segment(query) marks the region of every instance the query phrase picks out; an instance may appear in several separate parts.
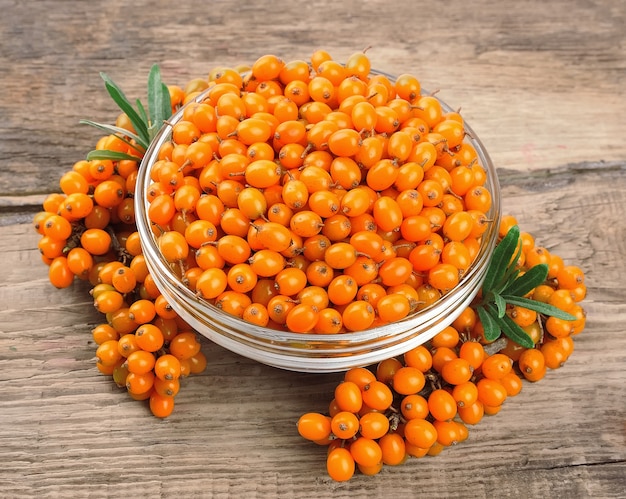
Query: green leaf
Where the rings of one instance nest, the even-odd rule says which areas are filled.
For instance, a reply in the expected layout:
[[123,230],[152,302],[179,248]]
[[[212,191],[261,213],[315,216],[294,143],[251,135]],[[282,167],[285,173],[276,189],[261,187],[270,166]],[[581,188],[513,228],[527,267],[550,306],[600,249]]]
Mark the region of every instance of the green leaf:
[[501,292],[508,284],[512,282],[516,279],[520,272],[516,265],[521,255],[522,251],[521,245],[516,244],[516,249],[510,260],[510,265],[508,265],[503,277],[498,286],[498,292]]
[[549,271],[547,264],[539,264],[530,268],[527,272],[516,279],[510,284],[503,289],[502,294],[521,296],[525,295],[545,281]]
[[137,141],[141,140],[137,135],[123,128],[112,125],[102,124],[89,120],[82,119],[78,123],[89,125],[104,131],[110,134],[116,135],[122,140],[128,144],[140,154],[141,152],[138,144],[134,144],[129,140],[125,137],[128,137],[133,140]]
[[506,307],[507,303],[506,302],[502,297],[501,295],[495,293],[494,298],[494,302],[496,306],[497,310],[497,314],[500,318],[504,316],[506,312]]
[[159,66],[155,63],[150,70],[148,81],[148,101],[150,138],[153,138],[157,131],[161,128],[163,124],[171,115],[171,103],[169,91],[166,85],[162,81]]
[[105,86],[109,94],[119,107],[128,117],[141,140],[139,143],[147,149],[150,140],[147,123],[144,122],[128,100],[122,91],[105,73],[99,73],[105,82]]
[[[482,288],[485,295],[500,285],[505,277],[511,261],[517,249],[520,232],[518,226],[514,225],[494,249],[483,283]],[[514,264],[512,266],[514,271]]]
[[507,303],[530,309],[544,315],[552,316],[559,319],[571,321],[576,319],[576,317],[560,309],[549,304],[526,298],[512,295],[502,295],[502,297]]
[[485,339],[490,342],[495,341],[500,336],[501,332],[501,328],[496,321],[486,309],[482,306],[478,306],[476,310],[483,327]]
[[107,150],[92,150],[86,155],[87,160],[92,160],[96,159],[101,160],[110,160],[112,161],[129,160],[140,162],[142,158],[137,156],[133,156],[122,152]]
[[143,121],[147,124],[149,123],[149,118],[144,106],[140,99],[137,99],[136,102],[138,113]]

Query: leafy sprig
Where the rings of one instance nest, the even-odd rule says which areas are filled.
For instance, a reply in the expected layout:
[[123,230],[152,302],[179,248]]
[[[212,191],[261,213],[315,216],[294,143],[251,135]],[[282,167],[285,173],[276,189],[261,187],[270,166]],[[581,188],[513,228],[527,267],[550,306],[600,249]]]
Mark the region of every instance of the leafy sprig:
[[126,114],[134,129],[135,133],[113,125],[99,123],[89,120],[81,120],[80,123],[90,125],[107,133],[115,135],[120,139],[128,144],[136,151],[137,155],[111,150],[94,150],[88,153],[87,159],[103,159],[116,161],[128,159],[136,161],[140,160],[152,140],[163,124],[171,115],[171,102],[168,87],[162,82],[159,65],[154,64],[149,72],[147,98],[148,96],[148,111],[138,98],[134,107],[121,89],[109,76],[101,71],[100,76],[104,81],[106,90],[122,112]]
[[530,348],[534,347],[534,342],[530,336],[506,314],[507,306],[518,306],[533,310],[539,314],[554,317],[565,320],[575,320],[574,316],[554,306],[524,297],[533,289],[546,281],[549,270],[547,264],[539,264],[529,268],[526,272],[522,273],[516,264],[521,253],[520,234],[519,227],[515,224],[498,244],[493,252],[482,286],[482,297],[476,306],[476,311],[484,329],[484,336],[487,341],[494,341],[503,334],[523,347]]

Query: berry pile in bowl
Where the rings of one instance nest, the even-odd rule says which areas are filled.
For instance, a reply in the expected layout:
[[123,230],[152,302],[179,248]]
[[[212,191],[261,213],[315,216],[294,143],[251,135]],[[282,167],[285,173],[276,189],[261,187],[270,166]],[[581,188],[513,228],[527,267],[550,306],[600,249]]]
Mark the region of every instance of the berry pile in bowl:
[[368,56],[358,52],[343,65],[319,52],[309,61],[284,62],[272,54],[260,58],[243,74],[230,68],[216,71],[206,89],[192,93],[151,142],[138,172],[135,196],[136,221],[148,267],[163,295],[178,314],[209,339],[236,352],[270,365],[298,371],[331,372],[374,363],[422,344],[451,323],[469,305],[478,292],[495,245],[500,214],[500,194],[495,170],[482,144],[461,116],[433,95],[423,93],[418,78],[407,73],[394,78],[371,70]]

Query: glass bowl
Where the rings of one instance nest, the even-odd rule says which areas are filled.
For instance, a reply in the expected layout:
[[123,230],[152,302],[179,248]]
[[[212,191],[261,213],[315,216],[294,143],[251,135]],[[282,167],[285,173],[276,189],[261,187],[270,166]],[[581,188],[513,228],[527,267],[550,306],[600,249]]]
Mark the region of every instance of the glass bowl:
[[[466,139],[476,150],[479,162],[487,174],[486,186],[492,195],[492,205],[487,215],[491,223],[481,238],[480,249],[470,268],[465,272],[458,285],[433,304],[412,314],[400,321],[362,331],[337,334],[293,333],[255,325],[226,313],[199,297],[180,280],[168,261],[161,255],[148,215],[149,202],[146,194],[151,183],[150,172],[158,157],[159,150],[171,137],[172,126],[182,119],[184,108],[178,111],[161,129],[150,145],[139,168],[135,194],[136,222],[148,268],[158,288],[176,312],[201,335],[231,351],[270,366],[299,372],[322,373],[343,371],[352,367],[369,365],[403,353],[426,342],[453,322],[472,301],[481,287],[493,249],[497,240],[500,215],[500,189],[495,169],[483,145],[469,126],[465,122]],[[206,98],[210,88],[197,96],[188,106]],[[444,113],[453,110],[439,99]]]

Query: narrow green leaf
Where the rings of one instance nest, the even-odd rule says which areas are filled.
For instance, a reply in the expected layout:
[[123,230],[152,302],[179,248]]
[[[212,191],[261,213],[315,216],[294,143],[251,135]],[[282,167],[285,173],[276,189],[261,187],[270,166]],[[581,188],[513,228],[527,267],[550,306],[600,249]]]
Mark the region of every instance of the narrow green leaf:
[[[507,337],[525,348],[534,348],[534,343],[531,337],[507,315],[494,319],[502,332]],[[490,315],[496,311],[492,307],[488,307],[487,310]]]
[[113,161],[128,160],[140,162],[142,158],[137,156],[133,156],[122,152],[107,150],[92,150],[86,155],[87,160],[92,160],[96,159],[103,160],[109,160]]
[[141,117],[133,107],[120,88],[104,73],[99,73],[105,82],[105,86],[109,94],[119,107],[128,117],[137,133],[142,139],[141,144],[147,148],[150,140],[148,133],[148,126],[141,118]]
[[498,293],[501,293],[503,289],[511,283],[515,279],[516,279],[520,272],[516,264],[521,256],[522,250],[522,246],[516,243],[515,250],[509,261],[511,263],[507,267],[502,278],[496,287]]
[[89,120],[82,119],[78,122],[81,124],[86,124],[107,132],[107,133],[116,135],[122,140],[128,144],[140,154],[140,150],[138,144],[134,144],[130,141],[125,138],[128,137],[133,140],[137,142],[141,140],[137,135],[123,128],[112,125],[102,124]]
[[140,99],[137,99],[136,102],[137,109],[139,114],[141,118],[145,123],[149,123],[149,118],[144,106]]
[[482,306],[478,306],[476,309],[480,320],[483,326],[484,334],[486,340],[490,342],[495,341],[499,337],[501,333],[501,329],[496,321],[486,309]]
[[502,294],[521,296],[525,295],[545,281],[548,274],[548,268],[547,264],[539,264],[530,268],[527,272],[516,279],[510,284],[503,289]]
[[494,301],[497,309],[497,313],[500,318],[504,316],[506,312],[506,301],[503,299],[501,295],[495,293],[494,297]]
[[150,121],[149,122],[150,137],[152,138],[161,127],[164,121],[171,117],[171,102],[168,87],[162,82],[159,65],[154,64],[150,71],[148,81],[148,108]]
[[494,289],[501,283],[504,278],[511,261],[517,248],[519,237],[519,230],[518,226],[513,226],[506,235],[495,248],[492,255],[483,283],[483,294]]
[[577,319],[574,316],[560,309],[549,304],[526,298],[513,295],[502,295],[502,297],[508,304],[515,305],[530,309],[544,315],[552,316],[559,319],[571,321]]
[[513,266],[508,269],[514,270],[511,272],[507,271],[505,278],[500,286],[499,285],[497,291],[500,295],[504,288],[505,289],[513,283],[518,277],[521,271]]

